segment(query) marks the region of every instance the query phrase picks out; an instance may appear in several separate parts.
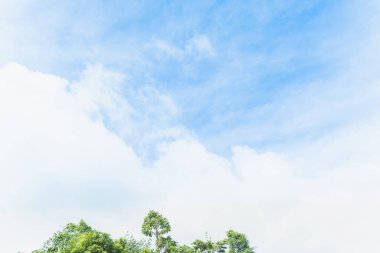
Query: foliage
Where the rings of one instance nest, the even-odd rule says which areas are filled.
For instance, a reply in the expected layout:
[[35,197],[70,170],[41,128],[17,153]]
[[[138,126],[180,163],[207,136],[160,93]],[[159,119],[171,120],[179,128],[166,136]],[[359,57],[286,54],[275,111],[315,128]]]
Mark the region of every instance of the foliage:
[[168,250],[173,247],[174,240],[173,242],[170,237],[166,237],[162,236],[164,235],[171,231],[171,227],[167,219],[160,214],[156,211],[150,210],[148,214],[144,219],[144,221],[142,227],[142,233],[147,236],[151,237],[153,236],[155,237],[156,247],[156,253],[159,253],[161,250],[166,249],[166,251],[170,251]]
[[144,219],[144,221],[142,227],[142,233],[145,235],[150,237],[155,236],[157,238],[171,231],[171,228],[169,223],[167,219],[157,212],[152,210],[150,210],[148,214]]
[[196,240],[192,243],[193,247],[196,252],[205,253],[225,253],[226,251],[226,241],[224,240],[219,241],[215,242],[212,242],[211,239],[204,241],[197,239],[199,240]]
[[228,246],[228,253],[254,253],[253,248],[249,246],[249,242],[245,234],[237,232],[232,230],[228,230],[226,233],[227,237],[226,242]]
[[186,245],[181,245],[175,241],[167,234],[171,231],[171,227],[167,219],[155,211],[150,211],[144,219],[141,230],[144,235],[155,239],[155,249],[150,248],[150,241],[142,240],[137,240],[127,234],[124,238],[112,239],[109,234],[98,231],[89,226],[82,220],[77,224],[71,223],[67,224],[62,230],[57,232],[44,244],[42,248],[34,251],[31,253],[254,253],[253,249],[249,244],[247,237],[242,233],[231,230],[226,231],[226,238],[220,241],[213,242],[209,237],[205,241],[197,239],[190,246]]
[[211,253],[215,252],[215,247],[214,243],[210,240],[204,241],[197,239],[192,243],[193,247],[196,252],[207,253]]
[[96,231],[91,231],[82,234],[78,237],[73,240],[72,243],[61,253],[114,253],[118,253],[116,249],[113,241],[108,234],[103,233]]
[[82,220],[81,220],[78,225],[71,223],[67,224],[63,230],[54,234],[44,245],[42,249],[32,252],[35,253],[43,253],[41,252],[51,253],[62,252],[72,245],[73,241],[77,239],[80,235],[94,230],[89,226]]
[[149,247],[149,242],[141,240],[141,241],[135,239],[131,236],[127,234],[126,237],[121,238],[117,239],[114,241],[117,252],[126,253],[153,253],[153,252]]

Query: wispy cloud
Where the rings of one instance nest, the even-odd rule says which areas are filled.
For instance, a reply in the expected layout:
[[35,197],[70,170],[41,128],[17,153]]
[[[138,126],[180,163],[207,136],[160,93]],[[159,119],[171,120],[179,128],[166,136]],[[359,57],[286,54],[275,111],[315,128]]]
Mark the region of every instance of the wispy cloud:
[[203,35],[195,35],[189,39],[182,47],[178,47],[171,45],[167,42],[162,40],[154,39],[153,42],[148,44],[147,48],[150,48],[154,50],[153,52],[158,58],[161,53],[166,56],[171,57],[177,60],[187,60],[184,58],[191,58],[195,57],[206,58],[215,56],[215,50],[212,45],[207,36]]
[[187,135],[186,131],[177,123],[176,118],[180,111],[170,97],[164,94],[149,84],[139,87],[133,85],[132,81],[120,73],[108,70],[100,65],[91,65],[86,68],[79,81],[72,83],[69,87],[70,93],[78,99],[87,112],[93,119],[103,123],[111,131],[127,143],[133,147],[138,154],[149,160],[149,156],[154,156],[156,143],[160,141],[173,139],[182,136]]

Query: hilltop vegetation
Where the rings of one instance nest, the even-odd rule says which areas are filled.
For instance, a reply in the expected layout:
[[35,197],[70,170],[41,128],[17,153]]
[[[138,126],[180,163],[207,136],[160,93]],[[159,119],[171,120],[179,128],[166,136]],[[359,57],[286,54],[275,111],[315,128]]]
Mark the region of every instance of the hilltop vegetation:
[[[226,238],[215,242],[208,238],[205,240],[196,239],[191,245],[182,245],[175,241],[167,234],[172,230],[168,220],[156,211],[150,211],[144,219],[141,232],[150,239],[146,240],[137,240],[132,236],[127,236],[117,239],[112,239],[109,234],[98,231],[89,226],[82,219],[78,224],[68,223],[62,230],[57,232],[49,239],[45,243],[42,248],[34,251],[31,253],[254,253],[253,249],[249,244],[247,237],[244,234],[231,230],[226,231]],[[151,240],[155,242],[151,246]]]

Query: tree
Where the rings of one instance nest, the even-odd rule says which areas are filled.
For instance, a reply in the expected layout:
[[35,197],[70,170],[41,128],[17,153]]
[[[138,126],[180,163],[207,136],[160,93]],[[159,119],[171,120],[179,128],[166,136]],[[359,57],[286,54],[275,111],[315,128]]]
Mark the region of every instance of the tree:
[[158,238],[158,243],[157,243],[159,250],[165,253],[177,253],[178,251],[178,247],[177,242],[174,241],[170,236],[164,237],[163,238],[162,236]]
[[192,247],[185,245],[177,245],[177,252],[180,253],[195,253],[194,249]]
[[244,234],[229,229],[226,233],[227,238],[220,241],[214,242],[209,238],[205,241],[199,240],[195,240],[192,244],[195,251],[202,253],[226,253],[227,248],[228,249],[227,253],[254,253],[253,248],[249,246],[249,242]]
[[225,240],[214,242],[213,242],[210,238],[205,241],[199,240],[200,239],[195,240],[192,244],[195,251],[203,253],[216,253],[216,252],[220,253],[224,253],[226,248],[226,244]]
[[104,233],[94,230],[82,234],[78,237],[74,239],[67,249],[63,253],[116,253],[120,253],[115,247],[114,241],[110,238],[109,234]]
[[254,253],[253,248],[249,246],[249,242],[245,234],[237,232],[232,230],[228,230],[226,233],[227,237],[225,240],[228,247],[228,253]]
[[159,253],[162,248],[164,244],[162,242],[164,239],[163,235],[164,235],[170,232],[171,230],[170,224],[169,224],[168,220],[159,213],[156,211],[150,210],[148,214],[144,219],[144,221],[142,227],[142,233],[147,236],[152,237],[152,235],[155,239],[156,247],[156,253]]
[[71,245],[72,241],[79,237],[80,237],[81,234],[92,231],[94,230],[89,226],[82,220],[81,220],[78,225],[76,224],[70,223],[66,225],[62,231],[57,232],[46,242],[42,248],[42,249],[35,251],[32,252],[34,253],[52,253],[63,252]]
[[56,232],[44,245],[42,249],[32,252],[35,253],[100,253],[122,253],[124,252],[119,252],[115,246],[114,242],[107,233],[103,233],[93,229],[89,226],[82,220],[81,220],[78,225],[71,223],[67,224],[62,231]]
[[124,238],[120,238],[114,241],[116,250],[121,253],[153,253],[153,252],[149,247],[149,243],[145,241],[139,241],[135,239],[131,236],[127,234]]
[[150,248],[150,240],[137,240],[127,234],[126,236],[115,240],[112,239],[109,234],[98,231],[89,226],[82,220],[77,224],[71,223],[67,224],[62,230],[55,233],[44,245],[41,249],[33,251],[32,253],[254,253],[253,249],[250,245],[246,235],[232,230],[226,231],[226,238],[220,241],[213,242],[206,234],[206,240],[195,240],[191,246],[181,245],[168,235],[171,229],[168,220],[156,211],[150,211],[144,219],[142,226],[142,233],[147,236],[155,238],[155,249]]
[[210,240],[204,241],[197,239],[192,244],[195,251],[203,253],[213,253],[214,251],[214,243]]

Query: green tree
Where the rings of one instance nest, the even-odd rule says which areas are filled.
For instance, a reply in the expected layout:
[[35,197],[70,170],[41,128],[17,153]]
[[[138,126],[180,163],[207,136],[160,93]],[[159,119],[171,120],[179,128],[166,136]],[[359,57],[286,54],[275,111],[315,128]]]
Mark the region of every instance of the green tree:
[[195,253],[195,251],[192,247],[185,245],[177,245],[177,252],[180,253]]
[[63,230],[55,233],[44,245],[40,250],[33,251],[33,253],[52,253],[63,252],[71,245],[72,241],[79,237],[80,237],[81,234],[92,231],[93,229],[89,226],[82,220],[81,220],[78,225],[73,223],[70,223],[65,226]]
[[192,244],[193,247],[195,251],[203,253],[212,253],[214,250],[214,246],[211,240],[204,241],[197,239]]
[[115,247],[114,241],[110,238],[109,234],[108,234],[93,230],[82,234],[78,237],[73,240],[67,249],[61,253],[119,253]]
[[225,244],[226,244],[225,240],[214,242],[210,240],[212,239],[208,239],[205,241],[197,239],[192,244],[195,251],[203,253],[214,253],[218,252],[221,253],[225,252],[226,247]]
[[242,233],[237,232],[229,229],[226,233],[227,238],[220,241],[214,242],[208,237],[206,241],[200,240],[195,240],[192,244],[195,251],[202,253],[226,253],[226,249],[228,253],[254,253],[253,248],[249,246],[249,242],[246,236]]
[[155,238],[155,249],[150,249],[150,241],[138,240],[128,235],[122,238],[114,240],[106,233],[100,232],[92,228],[82,220],[78,224],[70,223],[65,226],[62,230],[57,232],[45,243],[41,249],[33,251],[32,253],[254,253],[253,249],[250,245],[246,235],[232,230],[226,231],[226,238],[220,241],[213,242],[206,234],[206,240],[195,240],[191,246],[181,245],[172,239],[168,234],[171,229],[169,221],[156,211],[150,211],[144,219],[142,227],[142,233],[147,236]]
[[237,232],[232,230],[228,230],[226,233],[227,237],[225,241],[228,247],[228,253],[254,253],[253,248],[249,246],[249,242],[245,234]]
[[164,235],[170,232],[171,231],[171,227],[167,219],[161,215],[161,214],[156,211],[150,210],[148,214],[144,219],[144,221],[142,227],[142,233],[147,236],[152,237],[152,235],[155,239],[156,247],[156,253],[159,253],[165,244],[164,243]]
[[143,241],[139,241],[135,239],[131,236],[127,234],[124,238],[120,238],[114,241],[116,250],[121,253],[153,253],[153,252],[149,247],[149,242]]
[[158,240],[158,248],[164,253],[176,253],[178,252],[177,243],[169,236],[165,237],[159,237]]
[[77,224],[70,223],[65,226],[63,230],[56,232],[44,245],[40,250],[33,251],[33,253],[124,253],[118,251],[115,247],[114,241],[110,238],[109,234],[104,233],[97,231],[93,229],[89,226],[82,220]]

